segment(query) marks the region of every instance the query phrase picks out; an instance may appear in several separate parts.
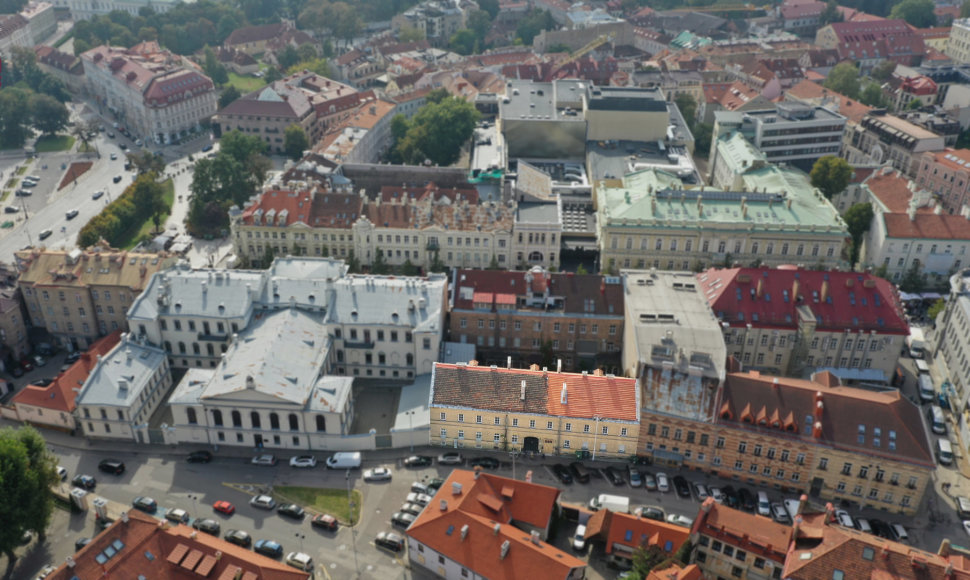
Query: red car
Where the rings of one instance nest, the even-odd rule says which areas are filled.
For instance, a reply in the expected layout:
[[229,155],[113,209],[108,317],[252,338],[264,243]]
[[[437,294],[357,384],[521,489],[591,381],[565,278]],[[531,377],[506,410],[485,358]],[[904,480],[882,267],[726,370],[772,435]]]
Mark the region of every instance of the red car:
[[218,501],[213,504],[214,510],[221,513],[228,515],[232,515],[235,511],[234,505],[227,501]]
[[20,361],[20,363],[21,367],[26,371],[31,371],[35,368],[33,364],[29,359],[25,358]]

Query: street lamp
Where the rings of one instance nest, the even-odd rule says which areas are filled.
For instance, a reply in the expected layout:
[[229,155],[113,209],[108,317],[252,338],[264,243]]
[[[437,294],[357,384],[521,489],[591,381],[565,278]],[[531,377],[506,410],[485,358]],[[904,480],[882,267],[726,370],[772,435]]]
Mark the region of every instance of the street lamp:
[[596,450],[598,431],[599,433],[598,427],[598,423],[601,418],[602,417],[598,415],[594,415],[595,424],[594,431],[594,442],[592,454],[592,461],[596,461]]
[[303,552],[304,550],[303,540],[306,538],[305,534],[295,533],[295,537],[299,539],[300,543],[300,551]]
[[196,518],[198,517],[197,506],[197,502],[198,496],[196,495],[191,495],[191,493],[188,497],[193,501],[193,514]]
[[350,470],[348,469],[345,476],[346,480],[348,497],[348,520],[350,521],[352,538],[352,545],[354,553],[355,567],[355,577],[359,577],[359,566],[356,545],[356,529],[354,525],[353,511],[354,505],[352,498],[350,480]]

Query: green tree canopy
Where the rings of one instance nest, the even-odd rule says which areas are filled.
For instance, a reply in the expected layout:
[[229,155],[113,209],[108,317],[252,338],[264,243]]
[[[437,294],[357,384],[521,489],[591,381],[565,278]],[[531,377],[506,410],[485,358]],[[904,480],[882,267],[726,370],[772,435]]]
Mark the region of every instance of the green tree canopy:
[[309,140],[305,132],[301,126],[293,124],[284,129],[284,152],[289,159],[297,160],[303,157],[304,153],[309,147]]
[[874,213],[872,204],[868,202],[853,204],[844,214],[843,219],[846,223],[849,233],[852,238],[852,253],[851,264],[858,262],[864,235],[869,231]]
[[964,0],[960,7],[960,18],[966,18],[970,17],[970,0]]
[[500,10],[500,5],[498,0],[479,0],[478,4],[479,4],[480,9],[488,13],[491,19],[494,20],[497,16]]
[[829,0],[826,4],[826,6],[820,16],[820,20],[819,27],[836,22],[841,22],[845,19],[842,14],[838,9],[838,4],[833,0]]
[[922,291],[925,286],[925,279],[920,269],[919,260],[913,260],[911,267],[905,272],[899,284],[899,288],[905,292],[917,293]]
[[428,160],[435,164],[444,166],[454,163],[460,156],[462,147],[472,135],[480,114],[471,103],[459,98],[450,96],[438,102],[432,102],[429,95],[429,102],[413,118],[404,137],[395,144],[394,156],[403,163],[420,164]]
[[831,70],[823,85],[827,88],[853,99],[858,99],[861,90],[859,76],[859,69],[853,64],[847,61],[838,64]]
[[713,124],[707,123],[698,123],[693,130],[693,134],[695,141],[695,154],[706,157],[709,153],[712,141],[713,131]]
[[449,44],[449,49],[461,55],[469,55],[476,52],[477,42],[475,34],[472,30],[466,28],[459,30],[450,37]]
[[302,60],[296,63],[287,69],[287,75],[305,70],[327,77],[333,76],[330,68],[328,59],[320,57],[316,57],[309,60]]
[[9,427],[0,429],[0,512],[3,516],[3,524],[0,528],[0,551],[8,557],[8,574],[17,558],[14,550],[20,546],[25,531],[33,530],[43,539],[52,516],[54,507],[52,495],[49,490],[58,481],[55,459],[47,449],[45,441],[34,428],[27,426],[15,429]]
[[416,27],[408,25],[404,25],[399,29],[398,38],[401,42],[417,42],[415,41],[425,40],[426,36],[424,31]]
[[692,127],[696,120],[698,106],[696,100],[688,93],[681,93],[675,96],[674,101],[681,113],[688,126]]
[[859,96],[859,101],[867,105],[874,107],[885,107],[887,103],[887,100],[880,85],[875,82],[869,82],[861,92]]
[[4,88],[0,93],[0,144],[5,148],[18,148],[23,146],[30,135],[31,112],[30,101],[31,91],[15,88]]
[[826,198],[831,200],[833,196],[842,192],[850,182],[853,171],[851,167],[845,159],[829,155],[821,158],[815,163],[810,173],[811,184],[820,190]]
[[931,0],[903,0],[895,5],[890,12],[890,18],[895,18],[902,19],[911,25],[917,28],[926,28],[936,26],[936,17],[934,13],[935,3]]
[[278,52],[276,56],[278,65],[282,70],[286,70],[301,61],[300,56],[296,48],[290,44],[287,44],[282,50]]
[[213,81],[217,85],[223,85],[227,83],[229,79],[227,70],[219,61],[211,47],[207,46],[204,49],[203,70]]
[[241,97],[242,95],[238,88],[233,85],[228,85],[223,90],[219,97],[218,103],[219,109],[223,109],[233,102]]
[[884,82],[890,79],[891,75],[895,71],[897,64],[896,62],[887,59],[878,64],[871,70],[870,75],[871,78],[879,82]]
[[541,31],[555,29],[555,21],[548,11],[533,9],[519,21],[516,30],[516,37],[521,40],[522,44],[528,46],[532,45],[534,39]]
[[228,226],[228,209],[233,205],[242,206],[264,181],[271,166],[269,159],[265,157],[266,143],[257,136],[249,136],[235,130],[221,136],[219,151],[214,159],[201,159],[196,162],[190,189],[193,194],[189,214],[189,230],[196,234],[216,233]]
[[70,113],[64,104],[49,96],[43,95],[32,95],[30,104],[33,126],[44,134],[54,134],[66,128],[70,118]]

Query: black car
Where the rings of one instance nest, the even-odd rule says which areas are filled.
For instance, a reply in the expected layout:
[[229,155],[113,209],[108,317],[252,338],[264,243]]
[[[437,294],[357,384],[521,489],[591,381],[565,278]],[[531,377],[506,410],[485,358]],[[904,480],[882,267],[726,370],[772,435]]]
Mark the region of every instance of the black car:
[[478,466],[482,467],[484,469],[496,469],[500,466],[500,462],[496,459],[491,457],[476,457],[468,460],[468,466],[471,468]]
[[879,519],[870,519],[869,522],[873,534],[885,539],[894,539],[894,534],[889,524]]
[[590,479],[590,474],[588,470],[582,462],[577,461],[571,463],[569,467],[576,481],[583,483],[588,483]]
[[190,454],[186,460],[190,463],[208,463],[212,461],[213,456],[211,452],[203,450],[195,451]]
[[224,539],[228,542],[248,549],[252,543],[252,538],[246,531],[240,530],[228,530],[224,536]]
[[4,212],[7,213],[18,213],[21,209],[15,206],[8,206],[4,208]]
[[375,539],[375,545],[382,548],[395,552],[401,552],[404,548],[404,539],[398,534],[391,532],[379,532]]
[[672,478],[672,480],[677,494],[681,497],[686,498],[690,498],[691,496],[690,486],[686,479],[682,476],[678,475]]
[[665,521],[666,515],[663,509],[655,506],[641,506],[641,517],[661,522]]
[[120,175],[116,175],[113,179],[113,183],[120,183],[122,179],[122,176]]
[[125,464],[121,461],[110,459],[105,459],[100,462],[98,466],[99,471],[116,475],[120,475],[124,473],[125,469]]
[[157,502],[152,498],[144,496],[137,496],[132,503],[133,507],[146,513],[152,514],[157,511]]
[[725,486],[722,490],[724,497],[724,503],[732,508],[738,508],[740,504],[740,499],[739,492],[735,490],[732,486]]
[[570,484],[574,481],[569,469],[565,465],[561,464],[556,464],[551,467],[551,469],[554,475],[564,484]]
[[426,485],[429,495],[434,495],[437,491],[444,484],[445,480],[442,478],[432,478]]
[[89,543],[91,542],[91,538],[84,537],[78,538],[75,542],[75,552],[79,551]]
[[198,519],[194,521],[192,525],[195,529],[211,535],[218,536],[221,528],[220,524],[215,520],[208,518],[203,519]]
[[80,474],[75,476],[72,480],[72,486],[90,490],[96,488],[96,479],[91,476]]
[[424,467],[431,466],[433,462],[433,458],[429,456],[421,456],[416,455],[405,458],[403,461],[404,466],[409,467]]
[[202,147],[201,151],[203,152],[207,152],[212,150],[213,149],[213,145],[211,144],[206,144],[206,145]]
[[280,515],[302,520],[305,516],[305,512],[303,508],[296,504],[282,504],[277,509],[277,513]]
[[757,504],[755,496],[746,488],[738,488],[738,496],[740,509],[750,512],[754,512]]
[[617,469],[612,466],[609,466],[602,470],[604,474],[609,481],[615,486],[619,486],[624,485],[626,481],[623,476],[619,469]]

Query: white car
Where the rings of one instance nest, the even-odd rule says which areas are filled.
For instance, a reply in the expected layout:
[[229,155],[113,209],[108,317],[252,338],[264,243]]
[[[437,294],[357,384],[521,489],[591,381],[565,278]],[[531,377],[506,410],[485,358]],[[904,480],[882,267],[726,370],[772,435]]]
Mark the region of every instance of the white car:
[[585,533],[586,533],[586,524],[580,524],[577,528],[574,534],[572,544],[573,549],[576,550],[581,551],[585,549],[586,545]]
[[428,505],[432,501],[432,497],[429,495],[420,493],[412,492],[406,497],[406,502],[411,503],[415,503],[423,507]]
[[667,522],[676,525],[689,528],[693,526],[693,519],[687,517],[682,515],[676,514],[669,514],[667,517]]
[[460,453],[452,451],[444,453],[438,456],[438,460],[439,464],[454,465],[458,465],[463,463],[463,457]]
[[263,455],[256,456],[250,461],[254,465],[272,466],[276,465],[277,461],[276,456],[269,454],[265,454]]
[[964,529],[968,536],[970,536],[970,521],[966,520],[965,519],[962,523]]
[[710,496],[714,499],[717,504],[722,504],[724,500],[724,495],[720,487],[710,487],[709,492]]
[[839,509],[835,511],[835,517],[838,523],[843,526],[850,528],[855,528],[854,522],[851,516],[844,510]]
[[364,481],[387,481],[392,479],[392,473],[390,469],[386,467],[378,467],[364,471],[363,476]]
[[62,466],[58,465],[56,468],[58,478],[62,481],[66,481],[68,476],[68,472],[66,468]]
[[275,500],[271,497],[267,495],[257,495],[250,500],[250,505],[257,508],[263,509],[270,510],[275,508],[276,504]]
[[666,493],[670,491],[669,479],[666,473],[657,473],[656,475],[657,487],[660,492]]
[[313,562],[311,556],[302,552],[290,552],[285,559],[285,563],[290,566],[305,572],[313,572]]
[[291,467],[300,467],[311,468],[317,466],[317,461],[315,457],[309,456],[295,456],[290,459],[289,463]]

